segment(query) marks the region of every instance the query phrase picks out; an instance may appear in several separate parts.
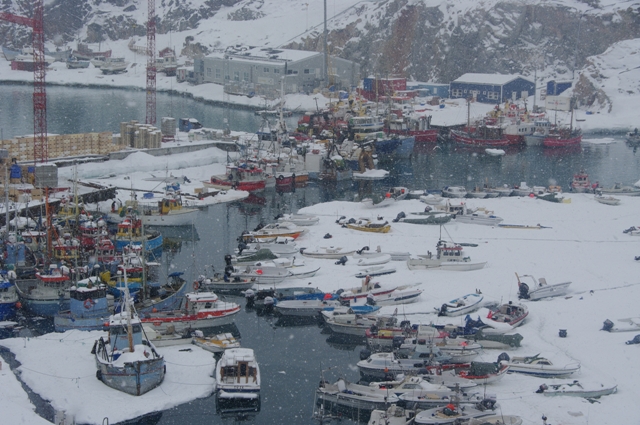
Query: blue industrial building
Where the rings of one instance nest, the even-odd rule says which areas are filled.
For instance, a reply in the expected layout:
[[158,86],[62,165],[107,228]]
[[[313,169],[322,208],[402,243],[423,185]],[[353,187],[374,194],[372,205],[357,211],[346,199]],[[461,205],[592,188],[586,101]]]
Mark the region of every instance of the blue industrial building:
[[525,99],[534,94],[535,86],[534,82],[528,80],[518,75],[486,74],[467,73],[450,83],[449,92],[451,98],[475,98],[477,102],[499,104],[508,100],[511,101],[521,99]]
[[546,94],[549,96],[557,96],[568,89],[572,87],[572,81],[560,81],[552,80],[547,83]]

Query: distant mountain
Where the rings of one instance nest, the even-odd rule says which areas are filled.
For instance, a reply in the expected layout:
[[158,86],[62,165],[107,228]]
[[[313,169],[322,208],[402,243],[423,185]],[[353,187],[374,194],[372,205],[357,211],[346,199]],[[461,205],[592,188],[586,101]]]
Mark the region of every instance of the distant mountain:
[[[365,75],[402,76],[421,81],[448,82],[467,72],[517,73],[532,77],[535,71],[548,77],[563,80],[577,78],[576,72],[595,64],[587,63],[587,58],[604,52],[615,43],[625,40],[640,38],[640,4],[607,0],[560,0],[552,3],[523,0],[502,1],[392,0],[369,1],[347,0],[327,0],[328,44],[331,54],[358,61]],[[182,43],[181,55],[196,56],[239,43],[321,51],[323,47],[323,0],[185,0],[155,0],[158,38],[169,33]],[[62,45],[79,41],[94,43],[145,37],[148,2],[144,0],[47,0],[45,14],[45,28],[47,39]],[[29,30],[14,24],[0,23],[0,38],[4,46],[22,47],[31,43]],[[30,17],[31,0],[2,0],[0,10]],[[590,87],[585,96],[593,99],[595,87]],[[594,78],[585,78],[584,85],[593,85]]]

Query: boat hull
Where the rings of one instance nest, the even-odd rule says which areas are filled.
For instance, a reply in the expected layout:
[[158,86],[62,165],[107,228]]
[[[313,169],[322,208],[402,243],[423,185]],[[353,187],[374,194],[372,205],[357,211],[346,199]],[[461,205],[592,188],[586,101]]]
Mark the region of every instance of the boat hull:
[[[161,384],[165,375],[165,367],[163,358],[126,363],[122,368],[102,361],[96,356],[97,374],[97,378],[110,387],[129,394],[137,396],[147,393]],[[95,355],[98,356],[98,351]]]
[[154,331],[161,333],[165,333],[170,330],[176,333],[181,333],[187,330],[206,328],[228,325],[234,322],[235,316],[240,310],[239,306],[226,311],[204,317],[195,318],[191,317],[180,317],[180,315],[169,312],[165,313],[161,312],[155,314],[151,313],[141,318],[142,323],[146,325],[151,326]]
[[54,316],[54,326],[56,332],[63,332],[70,330],[90,331],[95,330],[108,330],[108,318],[110,314],[108,311],[103,315],[92,317],[79,317],[70,313],[69,311],[62,311]]
[[144,225],[159,226],[185,226],[193,224],[196,214],[199,211],[195,209],[182,209],[180,210],[172,211],[167,214],[152,214],[148,215],[144,214],[141,217]]

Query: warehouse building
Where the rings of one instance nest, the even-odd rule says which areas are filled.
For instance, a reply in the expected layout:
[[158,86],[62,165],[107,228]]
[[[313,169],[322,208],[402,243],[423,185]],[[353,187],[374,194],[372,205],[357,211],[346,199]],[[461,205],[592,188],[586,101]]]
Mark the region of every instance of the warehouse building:
[[520,99],[525,99],[534,94],[535,87],[535,83],[518,75],[486,74],[467,73],[450,83],[449,88],[449,93],[451,98],[472,98],[479,102],[488,103],[500,104],[508,100],[512,101]]

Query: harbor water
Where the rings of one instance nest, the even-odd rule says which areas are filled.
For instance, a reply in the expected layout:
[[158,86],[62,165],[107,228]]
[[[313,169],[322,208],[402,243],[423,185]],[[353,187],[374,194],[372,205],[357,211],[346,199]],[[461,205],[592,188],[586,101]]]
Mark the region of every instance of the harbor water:
[[[495,158],[481,151],[462,150],[436,144],[415,152],[409,160],[379,164],[392,172],[390,179],[378,182],[344,182],[337,185],[310,184],[306,187],[284,192],[271,189],[238,202],[216,205],[198,212],[192,227],[174,229],[158,229],[164,232],[165,244],[160,261],[163,274],[185,270],[185,279],[190,282],[200,274],[210,273],[212,265],[221,272],[224,264],[223,255],[232,253],[242,230],[252,230],[260,223],[271,223],[277,214],[294,212],[305,206],[333,200],[352,200],[356,194],[384,193],[390,186],[402,186],[412,189],[435,189],[450,185],[465,185],[469,190],[476,186],[526,183],[530,185],[560,185],[566,190],[574,173],[584,168],[592,181],[608,187],[616,182],[633,185],[639,178],[640,153],[626,144],[620,135],[587,135],[581,148],[570,151],[524,148]],[[173,425],[247,422],[258,424],[306,424],[319,423],[312,417],[315,391],[321,379],[332,381],[342,376],[354,382],[360,378],[356,367],[363,342],[337,339],[315,322],[287,323],[269,315],[259,315],[253,310],[244,310],[237,316],[236,325],[243,346],[254,349],[262,371],[261,411],[227,414],[217,412],[213,395],[127,423]],[[96,131],[118,131],[120,121],[144,120],[145,91],[55,87],[48,87],[48,132],[57,134]],[[158,93],[158,116],[191,117],[198,119],[205,127],[223,128],[227,122],[232,130],[257,131],[262,121],[250,110],[224,108],[198,102],[183,96]],[[31,86],[3,85],[0,89],[1,102],[0,125],[4,138],[32,133]],[[236,296],[227,298],[244,306],[244,299]],[[48,330],[46,323],[38,323],[38,330]]]

